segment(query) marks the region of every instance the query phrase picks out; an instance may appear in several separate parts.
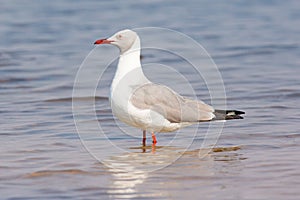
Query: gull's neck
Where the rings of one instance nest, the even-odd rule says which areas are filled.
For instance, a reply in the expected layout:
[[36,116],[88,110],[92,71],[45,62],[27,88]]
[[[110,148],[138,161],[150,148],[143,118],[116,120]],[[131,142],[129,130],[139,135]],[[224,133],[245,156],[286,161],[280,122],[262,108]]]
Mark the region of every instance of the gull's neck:
[[120,55],[118,64],[116,72],[113,80],[112,87],[112,91],[119,83],[122,84],[128,84],[128,86],[133,85],[140,85],[145,83],[149,80],[145,77],[141,66],[140,57],[140,41],[138,37],[137,38],[133,44],[130,49],[129,49],[125,52]]

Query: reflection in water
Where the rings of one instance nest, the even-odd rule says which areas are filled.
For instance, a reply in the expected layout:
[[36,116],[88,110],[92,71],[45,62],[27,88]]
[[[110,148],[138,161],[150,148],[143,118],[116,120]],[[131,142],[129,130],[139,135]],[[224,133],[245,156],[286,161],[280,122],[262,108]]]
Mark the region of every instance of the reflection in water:
[[[109,159],[105,160],[104,164],[110,168],[108,170],[112,173],[113,178],[108,191],[107,192],[113,199],[124,198],[124,199],[142,197],[166,197],[170,196],[169,189],[164,191],[164,187],[170,187],[162,185],[160,190],[154,190],[151,193],[151,188],[147,187],[147,179],[162,173],[161,178],[164,178],[165,171],[171,172],[176,180],[177,179],[203,178],[212,177],[219,173],[214,166],[218,161],[223,161],[228,164],[231,160],[235,162],[239,159],[240,155],[232,152],[240,149],[240,147],[223,147],[214,148],[208,155],[203,158],[199,159],[199,150],[185,151],[181,149],[173,147],[165,147],[159,146],[155,149],[156,153],[153,153],[153,146],[147,146],[145,147],[134,147],[130,149],[140,150],[142,152],[133,152],[127,153],[117,156],[113,156]],[[171,183],[170,185],[179,189],[180,191],[180,185]],[[180,159],[178,155],[183,155]],[[145,192],[145,187],[146,189],[149,192]],[[177,162],[175,158],[179,158]],[[141,154],[145,150],[147,151]]]
[[148,176],[148,173],[143,171],[135,170],[134,169],[134,168],[130,166],[126,164],[122,166],[130,170],[126,172],[124,171],[120,171],[119,169],[115,168],[110,168],[109,171],[112,172],[113,176],[114,176],[113,181],[110,187],[110,190],[106,191],[114,198],[112,199],[121,198],[133,198],[137,197],[137,193],[136,189],[137,185],[142,184]]
[[[172,163],[180,156],[179,149],[171,147],[151,146],[139,147],[134,147],[130,149],[138,150],[140,152],[132,152],[117,156],[113,156],[109,159],[104,161],[104,164],[109,167],[109,171],[111,172],[114,177],[109,190],[108,193],[112,195],[114,199],[117,198],[131,198],[142,197],[139,195],[142,191],[138,191],[138,186],[145,182],[148,177],[156,170],[158,170]],[[164,192],[156,192],[154,193],[148,193],[141,195],[144,197],[158,197],[165,196]]]

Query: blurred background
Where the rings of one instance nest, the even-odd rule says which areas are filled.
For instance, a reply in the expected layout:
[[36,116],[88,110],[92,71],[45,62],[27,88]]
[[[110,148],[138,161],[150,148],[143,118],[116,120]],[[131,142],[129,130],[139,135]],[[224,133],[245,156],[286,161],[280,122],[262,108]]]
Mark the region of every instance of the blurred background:
[[[300,195],[299,121],[300,117],[299,99],[300,95],[300,42],[300,2],[295,0],[229,1],[160,1],[101,1],[91,0],[85,1],[71,0],[34,1],[2,0],[0,8],[0,81],[0,189],[1,199],[184,199],[297,199]],[[178,160],[169,166],[153,173],[147,173],[135,169],[135,163],[141,161],[150,168],[156,160],[162,161],[176,155],[182,150],[178,147],[161,146],[154,155],[149,148],[144,154],[138,147],[140,140],[123,134],[115,125],[114,118],[111,114],[107,96],[111,79],[107,78],[106,87],[100,88],[102,92],[96,99],[99,106],[96,111],[100,123],[104,124],[116,143],[128,144],[127,153],[108,159],[123,165],[128,172],[121,172],[102,164],[89,154],[81,143],[74,124],[72,112],[72,91],[76,73],[84,59],[94,47],[93,42],[97,39],[107,37],[124,28],[152,27],[172,28],[191,37],[201,44],[209,53],[220,70],[226,89],[228,107],[246,111],[245,119],[226,123],[216,148],[204,159],[198,159],[198,151],[204,136],[200,132],[196,135],[192,147]],[[145,52],[143,62],[152,61],[170,66],[174,60],[162,59],[154,52]],[[174,135],[158,135],[159,142],[167,142]],[[96,143],[98,150],[104,154],[110,150]],[[190,135],[182,134],[179,139],[185,142]],[[112,77],[115,69],[112,64],[112,70],[108,72],[108,77]],[[89,97],[81,100],[83,108]],[[209,102],[209,97],[203,95],[202,99]],[[190,129],[186,128],[183,132],[189,133]],[[200,86],[196,91],[203,91]],[[205,129],[209,125],[201,125]],[[112,52],[117,55],[117,49]]]

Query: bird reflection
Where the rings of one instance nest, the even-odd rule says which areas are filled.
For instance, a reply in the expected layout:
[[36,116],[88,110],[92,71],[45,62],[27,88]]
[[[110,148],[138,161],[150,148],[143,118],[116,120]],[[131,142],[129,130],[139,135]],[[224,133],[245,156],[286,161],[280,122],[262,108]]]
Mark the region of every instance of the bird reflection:
[[[157,169],[163,169],[156,173],[162,173],[162,178],[164,173],[164,168],[172,164],[168,170],[169,174],[171,172],[177,176],[192,177],[196,176],[203,177],[212,177],[219,173],[214,166],[215,165],[221,161],[226,158],[225,164],[226,166],[231,159],[234,163],[239,160],[239,154],[235,153],[232,153],[232,151],[236,152],[241,147],[235,147],[213,148],[208,155],[204,158],[199,159],[199,149],[197,150],[185,151],[185,149],[167,146],[169,147],[150,145],[149,146],[133,147],[129,149],[137,152],[128,152],[121,155],[111,157],[103,162],[107,166],[108,166],[113,178],[107,193],[114,199],[120,199],[148,197],[149,198],[166,197],[171,194],[167,194],[169,190],[156,190],[151,192],[149,189],[146,194],[142,188],[147,187],[146,181]],[[183,170],[186,166],[189,170]]]
[[[113,174],[113,179],[110,188],[108,192],[112,197],[113,199],[124,198],[137,198],[139,194],[137,190],[138,186],[144,183],[147,178],[156,170],[161,169],[167,166],[177,160],[181,155],[178,148],[170,147],[157,146],[154,144],[148,146],[134,147],[130,148],[131,150],[135,150],[138,152],[130,152],[120,155],[111,157],[107,160],[103,161],[105,165],[109,167],[109,171]],[[161,196],[162,193],[157,192],[154,194],[148,194],[152,197],[157,196]],[[158,153],[155,152],[158,151]]]
[[132,168],[128,166],[124,165],[122,166],[129,169],[129,170],[125,172],[126,171],[121,171],[115,168],[111,168],[109,171],[111,172],[114,177],[110,187],[110,191],[109,189],[108,194],[110,194],[113,199],[126,198],[136,198],[138,195],[136,187],[141,184],[144,183],[145,179],[149,176],[147,172],[137,170],[133,171],[133,168]]

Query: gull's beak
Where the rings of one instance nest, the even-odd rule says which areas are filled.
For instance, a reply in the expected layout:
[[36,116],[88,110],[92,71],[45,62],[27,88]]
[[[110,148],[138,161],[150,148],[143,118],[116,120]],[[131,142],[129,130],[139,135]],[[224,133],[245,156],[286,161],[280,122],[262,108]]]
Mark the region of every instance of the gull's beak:
[[109,44],[114,41],[106,39],[98,39],[100,40],[96,40],[94,43],[95,45],[102,44]]

